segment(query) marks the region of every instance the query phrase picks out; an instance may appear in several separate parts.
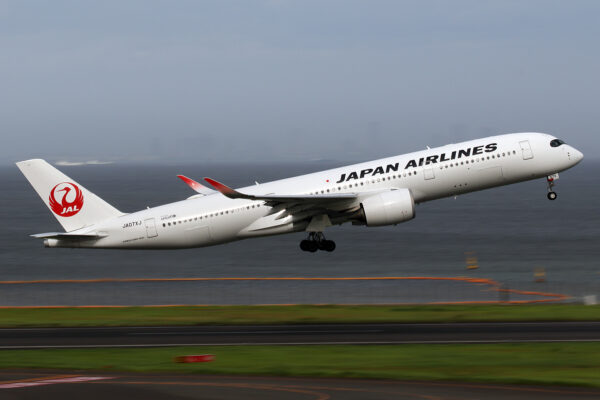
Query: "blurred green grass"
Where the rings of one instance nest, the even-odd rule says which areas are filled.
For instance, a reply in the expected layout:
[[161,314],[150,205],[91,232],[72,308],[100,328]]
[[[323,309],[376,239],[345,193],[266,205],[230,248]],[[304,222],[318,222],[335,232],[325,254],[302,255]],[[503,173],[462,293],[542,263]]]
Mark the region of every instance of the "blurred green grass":
[[70,327],[93,326],[153,326],[176,325],[234,325],[257,324],[302,324],[335,323],[415,323],[536,321],[600,321],[600,306],[586,306],[574,304],[551,304],[513,305],[499,304],[495,305],[415,305],[400,306],[396,305],[385,306],[373,305],[346,306],[334,305],[246,306],[185,306],[163,307],[138,307],[50,308],[0,308],[0,327]]
[[[335,377],[425,380],[444,380],[497,383],[571,385],[600,387],[600,343],[530,343],[526,344],[486,344],[339,345],[273,346],[217,346],[169,348],[95,349],[3,350],[0,354],[0,368],[41,368],[113,371],[168,372],[240,375]],[[173,361],[174,357],[193,354],[215,354],[217,360],[207,363],[180,364]]]

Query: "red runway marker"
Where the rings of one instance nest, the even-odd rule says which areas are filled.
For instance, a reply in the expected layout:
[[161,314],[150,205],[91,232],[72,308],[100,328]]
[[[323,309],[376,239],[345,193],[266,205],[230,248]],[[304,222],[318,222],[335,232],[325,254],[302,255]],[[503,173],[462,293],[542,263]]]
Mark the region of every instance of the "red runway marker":
[[175,362],[180,363],[187,363],[206,362],[210,362],[215,360],[215,356],[211,354],[205,354],[201,355],[191,355],[181,356],[175,357]]

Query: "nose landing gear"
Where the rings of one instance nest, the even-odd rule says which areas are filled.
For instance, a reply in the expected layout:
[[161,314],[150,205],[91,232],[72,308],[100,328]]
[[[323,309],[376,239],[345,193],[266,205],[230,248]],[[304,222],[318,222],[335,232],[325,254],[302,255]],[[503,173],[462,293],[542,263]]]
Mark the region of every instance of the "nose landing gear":
[[548,188],[547,198],[550,200],[555,200],[557,197],[557,193],[553,191],[553,188],[555,184],[555,180],[559,179],[559,174],[552,174],[554,175],[547,176],[547,180]]
[[326,240],[322,232],[310,232],[308,238],[308,239],[300,241],[300,246],[301,250],[311,252],[315,252],[318,250],[323,250],[329,252],[335,251],[336,246],[335,242],[330,240]]

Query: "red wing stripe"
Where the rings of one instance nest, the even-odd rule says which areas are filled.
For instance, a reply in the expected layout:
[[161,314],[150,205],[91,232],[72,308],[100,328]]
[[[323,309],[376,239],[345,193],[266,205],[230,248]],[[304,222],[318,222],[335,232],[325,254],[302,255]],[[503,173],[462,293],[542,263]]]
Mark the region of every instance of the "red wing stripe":
[[194,180],[183,175],[177,175],[177,177],[181,179],[183,181],[194,190],[197,191],[200,189],[202,189],[207,188],[195,180]]
[[218,191],[224,195],[230,197],[236,197],[242,195],[233,189],[217,181],[207,177],[203,179],[212,186]]

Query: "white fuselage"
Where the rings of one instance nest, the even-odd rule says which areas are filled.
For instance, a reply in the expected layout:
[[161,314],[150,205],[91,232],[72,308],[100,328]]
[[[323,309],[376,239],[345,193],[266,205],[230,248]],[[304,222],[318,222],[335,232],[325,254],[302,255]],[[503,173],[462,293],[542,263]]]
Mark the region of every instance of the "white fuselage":
[[[242,188],[238,191],[248,194],[318,195],[348,193],[358,194],[356,205],[374,193],[401,188],[410,189],[415,204],[446,197],[548,176],[572,167],[584,157],[579,151],[566,144],[552,148],[549,143],[555,137],[539,133],[519,133],[489,137],[425,150]],[[112,218],[74,233],[94,233],[103,237],[94,240],[65,243],[58,239],[46,239],[46,245],[52,247],[74,247],[154,249],[202,247],[248,238],[307,230],[311,215],[302,215],[302,209],[288,215],[283,210],[273,209],[267,202],[228,198],[218,192],[209,195],[195,196],[185,200]],[[330,218],[333,225],[351,221],[352,217],[341,215]]]

